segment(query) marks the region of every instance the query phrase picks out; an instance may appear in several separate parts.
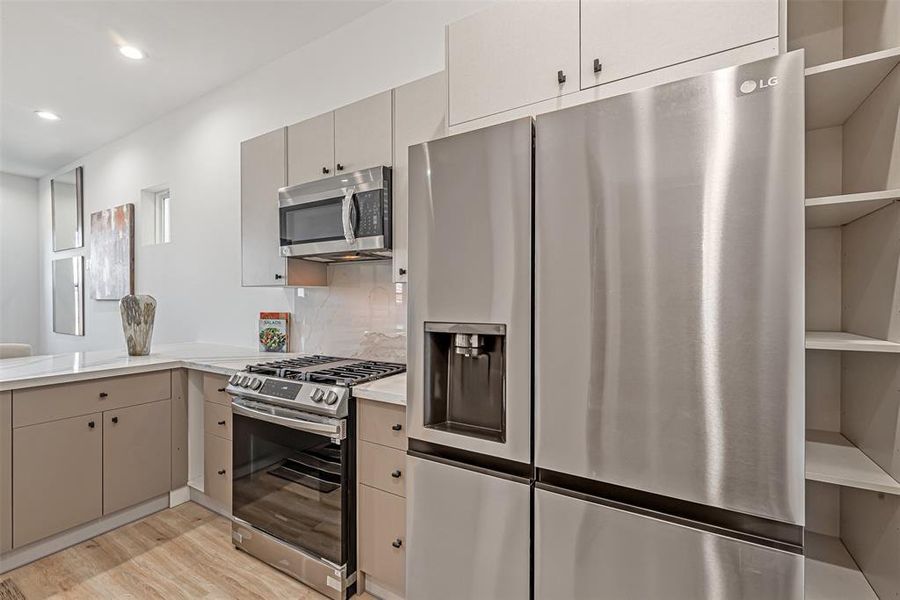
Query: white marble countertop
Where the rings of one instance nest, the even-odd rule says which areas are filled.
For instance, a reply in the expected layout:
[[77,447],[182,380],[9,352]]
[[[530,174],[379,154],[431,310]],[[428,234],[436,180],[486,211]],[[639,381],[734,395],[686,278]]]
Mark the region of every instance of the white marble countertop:
[[358,398],[380,401],[382,402],[406,406],[407,386],[407,380],[406,373],[396,375],[353,387],[353,395]]
[[7,359],[0,360],[0,391],[32,387],[120,375],[175,368],[186,368],[228,375],[241,369],[249,363],[302,355],[297,353],[265,353],[252,348],[198,342],[194,343],[166,344],[154,345],[150,355],[137,357],[129,356],[124,349],[81,352]]

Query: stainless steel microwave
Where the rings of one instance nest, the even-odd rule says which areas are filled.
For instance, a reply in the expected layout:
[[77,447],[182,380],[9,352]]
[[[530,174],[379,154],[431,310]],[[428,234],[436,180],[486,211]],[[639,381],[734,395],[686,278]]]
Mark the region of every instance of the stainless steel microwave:
[[392,230],[391,171],[389,167],[380,166],[283,188],[279,192],[280,251],[282,256],[297,257],[327,262],[386,259],[391,257]]

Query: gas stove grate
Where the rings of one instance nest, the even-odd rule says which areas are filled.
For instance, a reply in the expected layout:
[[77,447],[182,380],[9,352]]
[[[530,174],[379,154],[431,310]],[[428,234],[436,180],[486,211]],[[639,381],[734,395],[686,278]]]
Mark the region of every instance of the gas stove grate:
[[327,367],[331,363],[353,360],[321,355],[280,360],[248,366],[245,371],[287,379],[342,386],[354,385],[405,372],[406,368],[405,364],[361,360],[338,366]]

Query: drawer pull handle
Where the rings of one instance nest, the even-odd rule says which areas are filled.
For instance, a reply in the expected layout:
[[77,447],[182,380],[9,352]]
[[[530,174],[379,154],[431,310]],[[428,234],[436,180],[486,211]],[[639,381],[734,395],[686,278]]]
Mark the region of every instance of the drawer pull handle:
[[402,540],[398,538],[396,540],[392,542],[392,546],[399,549],[402,545]]
[[336,166],[336,170],[339,171],[343,171],[345,168],[345,166],[340,163],[337,163]]
[[220,475],[224,475],[226,473],[225,469],[222,469],[217,471],[217,473]]
[[225,387],[221,387],[223,388],[218,388],[217,392],[225,392]]
[[100,392],[99,395],[100,398],[104,398],[108,397],[108,393],[104,392]]
[[225,420],[222,420],[217,422],[217,424],[221,426],[225,426],[226,422]]
[[93,429],[95,427],[95,423],[92,419],[88,424],[89,428]]
[[402,474],[400,470],[396,470],[392,472],[391,475],[394,478],[400,478]]
[[601,63],[599,58],[595,58],[593,61],[593,72],[596,73],[600,73],[602,70],[602,63]]
[[402,424],[398,424],[400,423],[393,425],[391,429],[396,432],[398,432],[402,430]]
[[322,169],[322,174],[328,174],[330,173],[330,169],[327,169],[329,168],[323,166]]
[[111,420],[114,424],[118,423],[118,417],[116,416],[114,418],[113,416]]
[[566,81],[566,76],[564,72],[565,71],[559,70],[557,74],[558,83],[561,85],[565,83]]

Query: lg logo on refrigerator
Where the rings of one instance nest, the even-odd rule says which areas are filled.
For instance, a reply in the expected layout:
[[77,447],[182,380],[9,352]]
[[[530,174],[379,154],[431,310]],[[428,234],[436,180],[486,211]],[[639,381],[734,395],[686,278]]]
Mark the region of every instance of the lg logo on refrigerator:
[[758,90],[762,90],[766,88],[773,87],[778,84],[778,79],[775,75],[767,79],[753,80],[746,80],[742,82],[739,88],[741,93],[748,94]]

